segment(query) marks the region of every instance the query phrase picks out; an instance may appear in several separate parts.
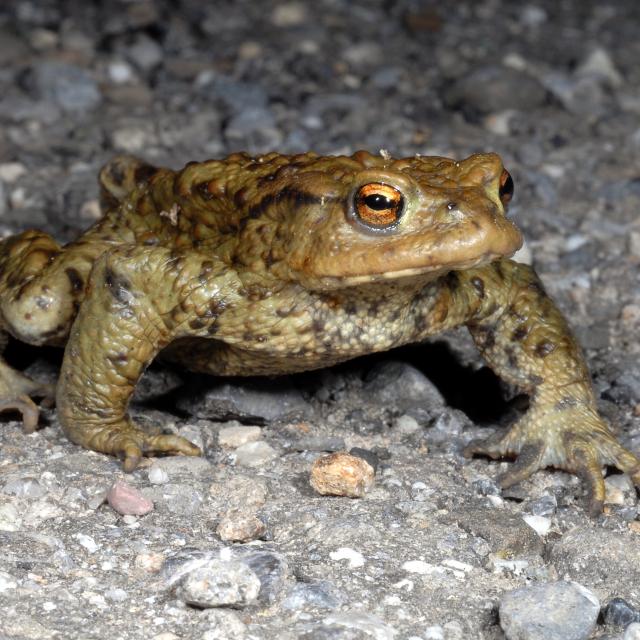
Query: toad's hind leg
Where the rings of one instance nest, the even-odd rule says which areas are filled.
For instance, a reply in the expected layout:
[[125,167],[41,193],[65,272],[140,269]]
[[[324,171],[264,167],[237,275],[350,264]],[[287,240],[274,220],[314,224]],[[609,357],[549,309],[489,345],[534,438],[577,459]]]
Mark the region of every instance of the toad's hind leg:
[[[62,345],[65,341],[80,301],[84,294],[84,284],[91,266],[93,257],[91,248],[79,246],[70,251],[62,248],[48,235],[38,231],[28,231],[0,242],[0,354],[5,349],[8,333],[25,342],[36,345]],[[36,428],[38,417],[38,408],[30,398],[38,396],[53,400],[54,392],[52,386],[35,382],[12,368],[0,357],[0,411],[13,409],[22,413],[25,430],[29,432]]]

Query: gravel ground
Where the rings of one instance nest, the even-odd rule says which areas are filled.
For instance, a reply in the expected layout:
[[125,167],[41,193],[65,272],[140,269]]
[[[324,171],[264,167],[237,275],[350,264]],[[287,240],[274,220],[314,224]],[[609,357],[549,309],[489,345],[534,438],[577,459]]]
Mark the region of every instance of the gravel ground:
[[[133,410],[141,421],[178,432],[205,447],[206,458],[149,460],[126,478],[115,460],[79,449],[63,438],[52,410],[43,411],[44,429],[26,436],[13,415],[4,416],[0,437],[0,633],[2,638],[303,639],[307,640],[618,639],[640,638],[640,525],[636,492],[623,475],[609,477],[606,513],[594,522],[586,516],[583,486],[567,473],[543,471],[513,490],[500,492],[493,479],[509,464],[461,458],[463,444],[509,422],[520,404],[482,365],[468,337],[460,330],[426,344],[275,382],[205,380],[157,366],[142,381]],[[96,173],[104,161],[123,150],[172,167],[237,150],[342,153],[362,148],[461,157],[486,149],[500,152],[517,185],[511,213],[526,234],[533,263],[577,332],[588,357],[603,414],[613,422],[623,444],[640,452],[640,3],[567,0],[562,2],[323,0],[311,2],[157,0],[84,2],[7,0],[0,5],[0,234],[36,226],[68,240],[98,217]],[[375,484],[363,499],[320,497],[309,485],[310,468],[319,455],[351,449],[376,469]],[[54,379],[61,354],[12,344],[8,356],[42,379]]]

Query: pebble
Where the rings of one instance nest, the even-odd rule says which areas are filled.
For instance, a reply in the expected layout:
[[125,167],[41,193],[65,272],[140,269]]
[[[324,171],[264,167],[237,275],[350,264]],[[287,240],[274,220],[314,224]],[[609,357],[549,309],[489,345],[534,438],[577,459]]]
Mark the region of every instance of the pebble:
[[535,515],[524,515],[523,518],[526,523],[539,535],[543,537],[547,535],[551,527],[551,520],[547,517]]
[[342,547],[331,553],[328,555],[331,559],[336,561],[347,560],[349,568],[358,568],[364,566],[365,562],[365,558],[360,552],[348,547]]
[[442,407],[445,403],[444,399],[439,391],[435,386],[421,371],[409,364],[398,361],[387,361],[373,368],[366,377],[365,392],[369,394],[371,400],[380,404],[423,409],[425,407]]
[[244,607],[256,600],[260,589],[260,581],[256,574],[243,562],[232,559],[228,560],[212,559],[205,564],[187,573],[176,589],[176,596],[188,604],[202,608],[231,606],[236,607]]
[[188,516],[192,516],[199,513],[204,502],[204,497],[203,493],[200,489],[200,485],[193,485],[189,482],[178,483],[172,482],[163,487],[162,492],[162,505],[166,510],[175,515]]
[[628,475],[624,474],[616,474],[605,477],[605,488],[606,492],[605,499],[605,503],[619,505],[634,506],[637,502],[637,498],[635,486]]
[[324,580],[314,580],[309,582],[297,582],[290,589],[282,605],[283,609],[294,610],[299,610],[311,607],[321,609],[337,609],[343,603],[345,599],[342,595],[338,593],[335,587],[331,582]]
[[154,503],[146,498],[136,489],[119,478],[111,487],[107,494],[107,502],[116,512],[122,515],[130,515],[141,516],[151,512],[154,508]]
[[314,490],[322,495],[343,496],[357,498],[361,498],[370,490],[374,483],[375,469],[365,460],[345,452],[336,452],[317,459],[311,468],[310,483]]
[[25,498],[35,499],[43,497],[46,493],[46,488],[41,485],[37,479],[29,477],[22,478],[16,478],[8,481],[3,487],[3,492],[7,494]]
[[225,447],[236,448],[250,442],[256,442],[262,438],[262,429],[257,426],[232,425],[221,429],[218,433],[218,444]]
[[286,2],[277,5],[271,14],[271,21],[275,26],[282,27],[291,27],[303,24],[307,19],[307,10],[304,4],[300,2]]
[[270,605],[280,600],[289,580],[289,568],[286,557],[282,554],[266,550],[255,551],[250,547],[234,547],[234,556],[241,560],[257,575],[260,581],[260,591],[258,597],[259,602],[266,605]]
[[640,640],[640,623],[634,622],[628,626],[625,630],[624,637],[623,635],[623,640]]
[[266,525],[256,516],[252,514],[234,512],[225,515],[216,528],[216,532],[223,541],[230,542],[247,542],[264,538],[267,531]]
[[505,593],[500,600],[499,609],[500,625],[509,640],[587,640],[595,627],[600,608],[599,602],[594,593],[574,582],[561,581],[552,583],[541,583],[533,584]]
[[278,452],[266,442],[261,441],[251,442],[242,445],[237,448],[234,453],[236,465],[253,468],[263,466],[279,457]]
[[464,110],[471,110],[484,114],[512,109],[525,111],[541,105],[546,101],[546,91],[537,79],[525,72],[498,65],[486,65],[478,68],[462,76],[451,84],[444,92],[444,100],[450,107]]
[[557,498],[551,494],[546,494],[534,500],[527,506],[532,515],[546,517],[554,515],[557,509]]
[[308,415],[312,409],[297,388],[281,382],[276,385],[272,381],[266,380],[250,384],[221,384],[194,395],[192,391],[178,400],[178,407],[186,412],[199,418],[222,421],[232,420],[251,421],[257,423],[283,420]]
[[160,64],[163,58],[163,51],[161,46],[153,39],[143,34],[138,34],[133,44],[128,47],[126,51],[127,57],[140,69],[144,72],[148,72]]
[[41,99],[50,100],[66,112],[83,112],[97,107],[101,101],[101,94],[95,81],[88,71],[75,65],[48,60],[34,64],[33,71],[33,81],[36,92]]
[[15,162],[0,163],[0,181],[8,184],[12,184],[19,178],[27,173],[27,168],[21,163]]
[[155,485],[166,484],[169,480],[169,475],[166,470],[157,464],[152,464],[148,472],[148,479],[150,483]]
[[421,426],[415,418],[407,414],[403,414],[394,420],[394,427],[397,431],[403,435],[411,435],[421,430]]
[[605,624],[615,626],[626,627],[633,622],[640,622],[640,611],[639,611],[622,598],[616,597],[609,601],[604,610],[604,618]]
[[0,593],[9,590],[16,589],[18,585],[17,580],[10,573],[0,570]]
[[[328,615],[321,623],[322,627],[326,629],[344,630],[338,637],[353,638],[372,638],[376,640],[394,640],[397,634],[395,630],[378,617],[367,612],[359,611],[347,611]],[[321,638],[330,637],[325,633],[319,631],[317,635],[304,636],[306,640],[311,640],[311,638]]]
[[22,522],[22,518],[16,505],[12,503],[8,502],[4,504],[0,504],[0,531],[17,531],[20,529]]
[[223,609],[212,609],[205,612],[200,618],[201,624],[210,627],[200,636],[201,640],[241,640],[247,637],[247,626],[243,623],[235,612]]

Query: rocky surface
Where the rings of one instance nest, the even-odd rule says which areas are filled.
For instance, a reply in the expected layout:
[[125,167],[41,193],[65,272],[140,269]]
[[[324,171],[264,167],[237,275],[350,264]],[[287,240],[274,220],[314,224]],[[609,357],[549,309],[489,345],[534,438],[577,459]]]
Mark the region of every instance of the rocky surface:
[[[586,516],[584,489],[577,479],[561,472],[541,471],[523,485],[501,493],[493,479],[509,463],[462,459],[463,444],[509,422],[522,406],[481,364],[463,330],[422,345],[277,382],[204,381],[157,366],[148,372],[132,409],[140,421],[180,433],[205,448],[206,458],[150,460],[126,479],[126,496],[111,489],[123,478],[116,460],[75,448],[61,434],[53,410],[45,410],[42,430],[25,436],[13,415],[4,415],[0,433],[0,636],[12,638],[152,638],[356,640],[437,640],[571,637],[614,640],[639,637],[640,526],[636,493],[622,476],[609,480],[606,513],[594,522]],[[517,183],[511,213],[525,232],[534,264],[578,333],[590,363],[600,406],[626,445],[640,452],[640,42],[636,36],[640,9],[636,2],[567,1],[426,3],[407,0],[233,1],[158,0],[83,2],[16,0],[0,5],[0,234],[37,226],[68,240],[98,217],[96,174],[103,161],[124,150],[173,167],[236,150],[339,153],[361,148],[462,157],[481,150],[499,151]],[[318,496],[309,485],[310,467],[321,454],[347,450],[376,466],[375,484],[363,499]],[[44,380],[54,380],[60,354],[12,344],[7,356]],[[559,592],[542,609],[528,606],[541,594]]]

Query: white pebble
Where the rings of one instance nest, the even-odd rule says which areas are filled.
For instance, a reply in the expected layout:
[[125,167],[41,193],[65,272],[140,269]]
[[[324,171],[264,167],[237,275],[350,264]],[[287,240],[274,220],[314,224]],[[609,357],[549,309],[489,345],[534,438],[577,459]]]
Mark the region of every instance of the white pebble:
[[640,640],[640,623],[634,622],[629,625],[626,629],[622,640]]
[[151,484],[166,484],[169,480],[169,476],[167,472],[160,466],[154,463],[150,468],[148,474],[148,479]]
[[257,426],[234,425],[222,428],[218,434],[218,445],[232,448],[236,448],[248,443],[259,441],[262,437],[262,429]]
[[337,561],[343,560],[347,560],[349,568],[357,568],[361,567],[366,563],[363,555],[354,549],[346,547],[342,547],[329,554],[330,558]]
[[97,551],[100,547],[91,536],[85,534],[79,533],[74,535],[79,544],[86,549],[89,553],[93,553]]
[[524,515],[523,519],[536,533],[542,537],[546,536],[550,529],[551,525],[551,520],[547,517],[535,515]]
[[16,181],[18,178],[27,173],[26,167],[22,164],[18,162],[8,162],[0,164],[0,180],[10,184]]

